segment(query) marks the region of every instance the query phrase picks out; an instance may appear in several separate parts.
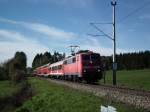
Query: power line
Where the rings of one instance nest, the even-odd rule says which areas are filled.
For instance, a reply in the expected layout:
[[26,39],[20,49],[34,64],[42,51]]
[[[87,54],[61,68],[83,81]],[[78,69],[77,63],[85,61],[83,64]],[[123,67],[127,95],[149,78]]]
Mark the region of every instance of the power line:
[[107,34],[102,30],[93,23],[90,23],[91,27],[92,26],[103,34],[103,36],[105,36],[110,39],[113,40],[113,38]]
[[114,23],[108,22],[92,22],[89,24],[112,24]]
[[118,23],[122,22],[128,18],[136,13],[147,6],[150,5],[150,1],[149,1],[145,3],[141,6],[135,9],[124,17],[118,21]]
[[93,34],[88,34],[90,33],[86,34],[93,37],[104,36],[106,35]]

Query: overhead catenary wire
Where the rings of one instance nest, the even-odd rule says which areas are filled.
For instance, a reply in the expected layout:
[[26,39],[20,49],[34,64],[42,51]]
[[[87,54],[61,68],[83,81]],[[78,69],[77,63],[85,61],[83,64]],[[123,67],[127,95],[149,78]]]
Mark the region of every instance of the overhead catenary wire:
[[95,23],[90,23],[91,27],[92,26],[103,34],[103,36],[105,36],[110,39],[113,40],[112,36],[110,36],[107,34],[105,32],[95,25]]
[[87,33],[87,35],[95,37],[101,36],[105,36],[105,35],[93,34],[91,34]]
[[[90,25],[92,26],[103,34],[104,35],[99,35],[95,34],[97,35],[91,34],[87,34],[87,35],[95,37],[100,36],[105,36],[112,40],[114,39],[103,31],[103,30],[96,26],[96,24],[114,24],[110,22],[91,22]],[[149,1],[144,3],[144,4],[139,7],[135,9],[125,16],[116,22],[119,23],[123,22],[131,16],[133,15],[147,6],[150,5],[150,0]]]
[[92,22],[89,24],[112,24],[114,23],[108,22]]
[[150,0],[149,1],[144,3],[144,4],[139,7],[135,9],[125,16],[116,22],[119,23],[120,23],[124,21],[129,18],[129,17],[133,15],[147,6],[150,5]]

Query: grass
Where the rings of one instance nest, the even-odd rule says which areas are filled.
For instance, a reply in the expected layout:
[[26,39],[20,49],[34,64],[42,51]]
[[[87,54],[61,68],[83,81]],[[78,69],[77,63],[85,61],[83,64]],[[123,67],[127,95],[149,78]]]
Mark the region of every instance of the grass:
[[[119,85],[133,88],[137,88],[141,89],[150,90],[150,69],[146,69],[144,70],[139,70],[125,71],[127,70],[121,71],[117,71],[117,85]],[[107,71],[106,74],[106,84],[112,84],[112,71]],[[103,79],[99,82],[102,83],[103,83]]]
[[20,87],[19,85],[16,85],[11,82],[11,81],[6,80],[4,81],[0,81],[0,112],[11,112],[17,108],[13,106],[13,105],[8,103],[6,107],[2,107],[7,103],[5,102],[6,103],[2,102],[7,100],[7,102],[9,98],[10,99],[12,97],[19,91]]
[[19,90],[19,86],[14,84],[7,80],[5,81],[0,81],[0,98],[2,98],[9,97],[13,95]]
[[93,94],[85,92],[80,92],[82,91],[72,89],[65,86],[63,86],[51,83],[45,80],[40,79],[36,78],[30,78],[30,83],[31,83],[33,88],[35,89],[37,94],[29,100],[24,103],[21,107],[16,110],[16,112],[100,112],[100,107],[101,105],[105,105],[108,103],[113,106],[117,108],[118,112],[145,112],[144,110],[140,109],[136,109],[133,107],[118,103],[110,102],[108,101],[93,95]]

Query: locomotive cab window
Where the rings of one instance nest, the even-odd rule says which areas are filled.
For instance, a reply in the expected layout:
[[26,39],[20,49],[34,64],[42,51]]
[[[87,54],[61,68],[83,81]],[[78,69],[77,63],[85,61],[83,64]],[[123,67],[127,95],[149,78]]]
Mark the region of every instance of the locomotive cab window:
[[90,59],[90,55],[82,55],[82,59],[85,61],[89,61]]
[[91,60],[94,61],[100,60],[100,55],[98,54],[91,54]]
[[82,59],[85,61],[96,61],[100,60],[100,55],[95,53],[93,54],[85,55],[87,54],[82,55]]

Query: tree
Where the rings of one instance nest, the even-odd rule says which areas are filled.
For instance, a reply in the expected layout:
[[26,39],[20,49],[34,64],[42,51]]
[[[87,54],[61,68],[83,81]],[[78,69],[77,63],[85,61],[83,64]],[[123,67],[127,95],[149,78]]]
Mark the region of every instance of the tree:
[[40,66],[40,55],[38,53],[33,60],[32,64],[32,68],[36,68],[36,67]]
[[11,78],[13,82],[18,83],[24,80],[25,80],[26,68],[27,59],[25,53],[23,52],[16,52],[14,58],[12,59],[10,64],[9,65],[9,71]]
[[5,73],[5,71],[4,67],[0,66],[0,80],[4,80],[9,78],[8,77]]
[[45,52],[42,57],[42,65],[49,63],[52,61],[52,57],[50,53],[49,52]]
[[27,61],[26,54],[23,52],[16,52],[14,59],[14,60],[16,63],[16,68],[20,70],[22,70],[26,72]]
[[50,52],[45,52],[44,54],[40,53],[42,54],[37,54],[34,58],[32,64],[32,68],[34,69],[38,67],[48,63],[52,63],[62,60],[64,57],[65,59],[65,53],[61,54],[61,53],[55,51],[53,55],[52,56]]

